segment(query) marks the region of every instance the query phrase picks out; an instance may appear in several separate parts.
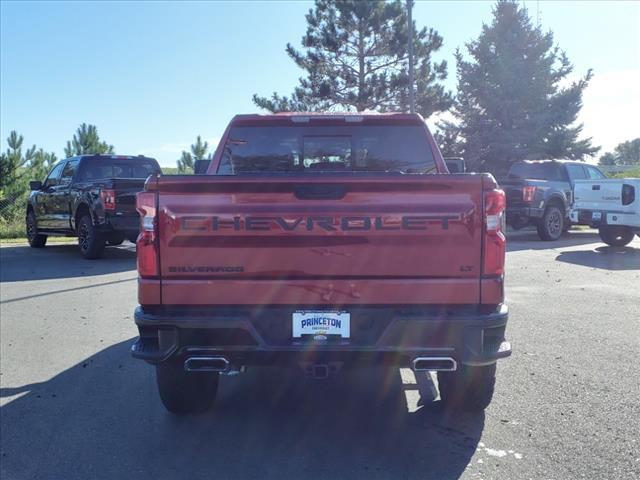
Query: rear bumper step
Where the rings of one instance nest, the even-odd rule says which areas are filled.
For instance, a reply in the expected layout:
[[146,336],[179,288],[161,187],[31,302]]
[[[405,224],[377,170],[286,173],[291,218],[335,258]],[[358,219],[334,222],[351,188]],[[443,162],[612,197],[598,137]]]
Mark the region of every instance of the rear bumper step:
[[192,360],[188,368],[223,368],[221,357],[232,365],[272,365],[295,364],[302,360],[325,363],[333,360],[390,364],[409,367],[419,370],[445,370],[460,365],[487,365],[511,354],[511,345],[504,339],[508,313],[507,306],[501,305],[495,311],[486,314],[452,311],[446,314],[439,310],[435,312],[393,312],[382,310],[377,318],[354,313],[352,317],[352,338],[335,341],[304,341],[292,338],[290,317],[279,315],[258,318],[246,314],[244,310],[222,312],[218,309],[204,310],[198,314],[173,312],[149,312],[138,306],[134,318],[141,334],[132,347],[132,356],[155,364],[174,358],[186,362],[191,358],[212,357],[217,360]]

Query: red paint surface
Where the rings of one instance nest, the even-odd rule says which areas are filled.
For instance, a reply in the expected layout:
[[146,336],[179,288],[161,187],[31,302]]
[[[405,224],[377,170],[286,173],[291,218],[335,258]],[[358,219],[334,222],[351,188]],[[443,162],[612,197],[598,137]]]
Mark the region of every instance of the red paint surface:
[[[441,175],[384,175],[218,176],[162,177],[148,181],[146,189],[157,194],[157,224],[160,279],[140,283],[140,303],[144,305],[158,304],[160,298],[152,284],[160,287],[162,303],[166,305],[193,305],[270,304],[286,305],[413,304],[499,304],[503,300],[502,277],[482,280],[483,244],[485,240],[484,195],[496,185],[484,175],[448,175],[440,153],[427,129],[427,136]],[[302,184],[341,185],[346,193],[339,199],[308,200],[296,197],[295,187]],[[362,123],[414,124],[422,121],[417,115],[363,115]],[[291,123],[291,115],[237,116],[232,123],[246,125]],[[340,228],[344,217],[370,218],[372,229],[346,231]],[[426,229],[402,229],[402,217],[434,217],[426,222]],[[308,217],[329,217],[336,230],[330,231],[314,223],[311,228],[305,227]],[[214,228],[215,219],[232,221],[237,216],[240,228]],[[344,117],[323,117],[313,122],[344,123]],[[221,155],[219,146],[210,167],[210,172],[215,172]],[[373,229],[376,221],[382,222],[385,229]],[[446,229],[440,217],[450,217]],[[283,229],[282,222],[297,228]]]

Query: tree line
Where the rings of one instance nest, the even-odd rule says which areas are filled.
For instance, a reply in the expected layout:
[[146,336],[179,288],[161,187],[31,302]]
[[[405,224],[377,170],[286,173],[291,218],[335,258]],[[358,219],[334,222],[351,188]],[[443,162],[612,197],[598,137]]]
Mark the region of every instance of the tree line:
[[613,152],[607,152],[600,157],[599,165],[611,166],[618,165],[640,165],[640,137],[639,137],[632,140],[620,143],[615,148]]
[[[448,112],[451,119],[438,122],[436,138],[444,156],[463,157],[472,170],[493,172],[498,178],[505,174],[511,163],[524,159],[560,158],[582,160],[597,154],[600,148],[582,136],[583,125],[576,122],[582,105],[582,95],[593,75],[590,70],[571,82],[573,67],[566,53],[555,44],[553,33],[533,24],[526,8],[514,0],[498,0],[493,9],[491,22],[482,26],[478,37],[455,52],[457,95],[444,89],[443,81],[447,79],[447,63],[433,61],[432,56],[442,47],[443,38],[432,28],[409,26],[405,1],[317,0],[306,16],[307,30],[301,41],[301,51],[287,43],[285,51],[303,72],[293,92],[287,96],[275,92],[268,96],[253,95],[254,105],[271,112],[290,111],[408,111],[409,92],[408,55],[409,29],[412,29],[415,72],[415,109],[425,117]],[[603,155],[603,163],[627,161],[629,149],[638,148],[635,140],[615,153]]]

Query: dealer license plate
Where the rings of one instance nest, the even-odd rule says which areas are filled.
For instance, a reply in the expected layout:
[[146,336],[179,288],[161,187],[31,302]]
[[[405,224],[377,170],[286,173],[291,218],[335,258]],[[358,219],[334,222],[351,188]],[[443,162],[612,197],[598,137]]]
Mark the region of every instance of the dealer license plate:
[[293,338],[300,338],[304,335],[310,335],[316,337],[339,336],[342,338],[350,338],[350,313],[342,311],[297,311],[293,313],[292,322],[292,326]]

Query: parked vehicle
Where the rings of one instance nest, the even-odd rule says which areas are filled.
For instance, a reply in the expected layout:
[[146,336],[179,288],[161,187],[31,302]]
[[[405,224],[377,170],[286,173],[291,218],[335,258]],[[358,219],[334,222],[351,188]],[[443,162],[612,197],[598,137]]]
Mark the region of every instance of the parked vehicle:
[[574,202],[571,213],[571,220],[577,223],[586,223],[599,230],[599,234],[603,242],[611,246],[624,246],[631,242],[635,234],[640,235],[640,178],[626,178],[624,179],[588,180],[576,181],[574,188]]
[[205,175],[151,177],[136,200],[143,228],[137,244],[140,305],[134,313],[140,336],[132,347],[132,355],[155,365],[160,397],[168,411],[180,413],[206,410],[213,402],[220,374],[235,374],[247,367],[299,365],[308,376],[323,378],[349,367],[378,365],[410,367],[417,371],[437,370],[442,403],[453,408],[479,410],[488,406],[493,394],[497,360],[512,353],[504,334],[508,315],[503,289],[505,238],[501,228],[505,197],[490,174],[432,175],[446,172],[445,164],[421,116],[404,114],[320,115],[236,115],[223,137]]
[[596,167],[582,162],[558,160],[541,160],[539,161],[522,161],[514,163],[509,169],[506,180],[500,181],[500,186],[505,190],[507,201],[506,220],[508,225],[517,230],[531,225],[536,227],[540,240],[551,241],[559,239],[563,232],[570,228],[569,210],[572,200],[572,190],[574,181],[588,178],[597,180],[604,179],[605,175]]
[[49,235],[77,236],[81,254],[88,259],[100,258],[106,244],[117,245],[127,239],[135,243],[139,230],[139,217],[136,211],[135,194],[143,189],[145,179],[150,175],[160,173],[160,167],[155,159],[141,156],[91,155],[83,155],[62,160],[53,167],[45,181],[30,181],[31,193],[27,204],[26,219],[27,238],[32,248],[43,248]]

